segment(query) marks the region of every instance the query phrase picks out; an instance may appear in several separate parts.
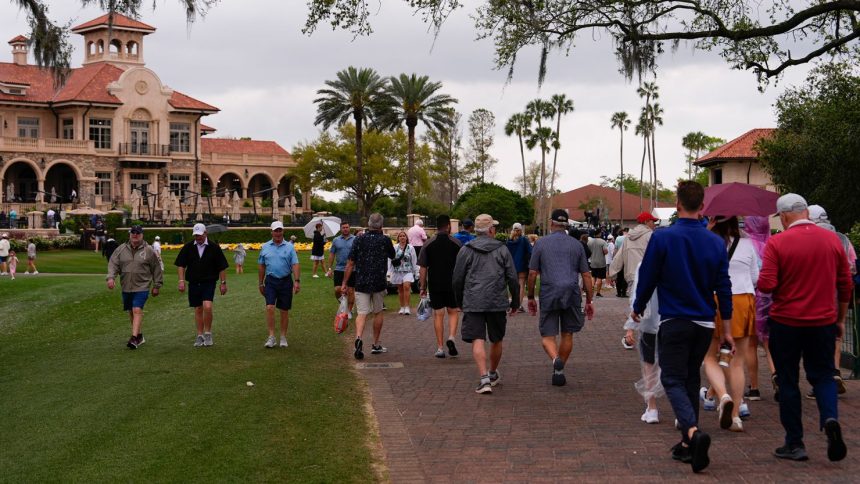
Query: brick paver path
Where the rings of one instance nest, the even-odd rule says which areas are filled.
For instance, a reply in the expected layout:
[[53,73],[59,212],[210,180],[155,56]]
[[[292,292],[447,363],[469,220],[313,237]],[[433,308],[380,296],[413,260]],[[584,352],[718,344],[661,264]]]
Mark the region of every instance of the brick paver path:
[[[372,356],[366,343],[365,363],[400,362],[403,368],[357,370],[369,385],[374,411],[378,420],[384,454],[392,482],[552,482],[556,481],[617,482],[624,480],[640,482],[673,481],[694,478],[689,465],[672,461],[668,448],[680,439],[673,425],[674,416],[665,397],[658,400],[661,422],[651,426],[639,421],[644,405],[632,385],[640,376],[637,352],[621,349],[621,325],[629,301],[609,295],[597,301],[595,318],[575,338],[573,355],[566,368],[567,387],[550,386],[551,365],[540,346],[536,319],[521,313],[509,321],[500,371],[502,382],[490,396],[473,393],[478,380],[469,345],[457,340],[460,358],[434,359],[435,340],[431,321],[418,322],[414,316],[400,316],[388,310],[382,340],[390,352]],[[840,400],[839,410],[849,454],[840,464],[827,461],[825,436],[818,431],[814,401],[804,399],[806,442],[810,460],[802,464],[772,458],[771,451],[782,443],[783,435],[764,360],[760,357],[762,401],[750,402],[752,417],[745,422],[745,434],[719,430],[716,412],[702,412],[701,427],[712,435],[711,464],[698,480],[769,482],[778,481],[856,481],[860,475],[860,434],[859,429],[860,385],[848,381],[848,394]]]

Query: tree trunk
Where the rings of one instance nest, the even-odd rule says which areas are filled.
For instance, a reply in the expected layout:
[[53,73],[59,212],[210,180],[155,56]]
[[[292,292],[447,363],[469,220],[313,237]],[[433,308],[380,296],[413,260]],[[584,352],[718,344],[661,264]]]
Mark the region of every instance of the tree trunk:
[[542,156],[539,193],[538,208],[538,217],[543,233],[546,233],[547,228],[546,225],[545,203],[546,193],[546,154],[547,150],[546,146],[542,144],[541,147]]
[[647,135],[643,135],[643,150],[642,159],[640,167],[640,208],[639,206],[640,213],[643,209],[644,187],[643,183],[644,175],[644,166],[648,143]]
[[623,155],[623,124],[619,127],[620,131],[620,164],[621,174],[619,186],[619,226],[623,224],[623,200],[624,178]]
[[358,112],[354,112],[354,118],[356,126],[355,139],[356,172],[357,178],[356,190],[357,208],[360,215],[367,217],[367,206],[365,203],[365,192],[363,172],[362,125],[362,115]]
[[517,131],[518,136],[521,155],[523,175],[523,187],[522,194],[524,198],[527,195],[526,180],[526,164],[524,154],[524,150],[522,136],[522,132],[519,128]]
[[652,205],[652,209],[656,207],[659,194],[659,190],[657,174],[656,146],[655,136],[652,132],[651,139],[652,148],[651,150],[652,154],[653,172],[654,196]]
[[[554,183],[556,175],[556,168],[558,148],[554,148],[554,152],[552,174],[550,180],[550,194],[552,194],[554,190]],[[557,142],[560,138],[560,123],[561,115],[559,112],[557,123],[556,138]]]
[[653,194],[654,188],[653,181],[652,158],[651,146],[650,142],[650,136],[653,136],[653,134],[649,136],[649,141],[646,142],[647,146],[649,175],[649,212],[653,207]]
[[417,120],[414,121],[407,119],[408,135],[408,146],[407,169],[407,201],[406,214],[407,216],[412,213],[414,177],[414,166],[415,144],[415,127],[417,124]]

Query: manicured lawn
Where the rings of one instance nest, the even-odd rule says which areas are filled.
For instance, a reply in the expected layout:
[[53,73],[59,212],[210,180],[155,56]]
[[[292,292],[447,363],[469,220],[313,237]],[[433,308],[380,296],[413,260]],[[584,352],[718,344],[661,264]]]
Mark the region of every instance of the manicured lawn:
[[330,278],[311,279],[307,253],[300,253],[304,273],[302,289],[294,301],[287,349],[263,349],[266,334],[263,301],[257,290],[255,254],[248,253],[245,275],[229,274],[229,294],[215,298],[214,348],[193,348],[194,331],[193,314],[185,296],[176,292],[176,275],[171,264],[176,252],[166,252],[165,293],[147,301],[143,329],[147,342],[135,352],[124,347],[129,334],[128,317],[121,311],[119,291],[109,292],[99,275],[51,276],[47,272],[105,273],[105,261],[96,253],[80,251],[45,252],[38,254],[39,275],[0,279],[0,482],[76,481],[83,482],[146,481],[220,481],[365,482],[377,479],[371,468],[377,463],[369,448],[377,444],[368,430],[362,385],[352,370],[351,336],[333,334],[331,321],[336,307]]

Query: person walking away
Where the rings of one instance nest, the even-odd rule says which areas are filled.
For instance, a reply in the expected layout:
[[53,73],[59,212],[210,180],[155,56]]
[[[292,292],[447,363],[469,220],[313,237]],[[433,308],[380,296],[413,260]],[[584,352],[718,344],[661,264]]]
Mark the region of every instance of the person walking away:
[[517,295],[518,311],[522,313],[526,312],[521,303],[525,297],[526,286],[526,282],[529,272],[529,262],[532,252],[532,248],[527,238],[523,233],[523,226],[519,223],[514,223],[512,227],[511,234],[506,245],[512,256],[518,277],[518,282],[521,292]]
[[[609,278],[619,278],[628,286],[632,283],[636,273],[635,268],[639,266],[644,256],[645,250],[649,242],[658,220],[648,212],[644,211],[637,216],[638,225],[628,232],[626,236],[622,236],[622,245],[616,252],[614,259],[607,272]],[[628,329],[622,339],[622,346],[626,349],[634,349],[633,331]],[[627,297],[626,289],[621,297]]]
[[383,217],[378,213],[372,213],[368,219],[368,229],[364,234],[353,241],[344,273],[341,289],[341,294],[346,293],[349,279],[355,272],[355,299],[358,313],[355,326],[354,358],[359,360],[363,359],[363,331],[368,315],[373,315],[373,342],[371,346],[371,354],[380,354],[387,351],[380,341],[383,324],[383,301],[387,286],[386,276],[388,260],[395,258],[395,252],[391,239],[382,233]]
[[[722,334],[724,329],[730,331],[738,350],[725,369],[717,362],[720,352],[719,337],[713,338],[704,359],[704,367],[711,389],[700,388],[700,397],[706,410],[717,409],[720,428],[738,432],[743,432],[743,424],[741,418],[749,417],[749,410],[743,399],[745,384],[744,370],[749,342],[747,338],[755,332],[755,286],[758,279],[760,263],[751,240],[740,231],[737,217],[716,217],[711,220],[708,228],[723,240],[728,251],[729,269],[732,291],[732,306],[733,310],[731,320],[723,320],[718,313],[715,320],[715,336]],[[726,411],[726,407],[731,402],[731,411]],[[719,397],[719,403],[715,400]]]
[[9,269],[9,273],[11,280],[15,280],[15,276],[17,271],[17,266],[19,261],[14,250],[10,250],[8,258]]
[[[614,237],[612,234],[609,234],[606,239],[607,245],[606,261],[607,267],[611,265],[614,255],[615,250]],[[606,278],[606,282],[607,286],[614,289],[615,285],[614,281]]]
[[391,284],[397,287],[400,305],[398,314],[410,314],[410,299],[412,284],[415,280],[415,273],[418,269],[417,258],[414,250],[408,243],[408,238],[405,231],[401,231],[397,236],[397,244],[395,247],[395,257],[391,260],[390,277]]
[[258,273],[259,291],[264,297],[266,305],[266,317],[268,333],[268,337],[264,345],[267,349],[275,347],[275,309],[279,309],[280,317],[280,337],[279,346],[283,348],[288,347],[287,335],[289,323],[289,314],[292,304],[293,296],[300,291],[300,269],[298,257],[292,243],[284,241],[284,228],[281,221],[273,221],[270,227],[273,238],[262,246],[258,258]]
[[32,274],[34,275],[39,273],[36,267],[35,262],[37,254],[37,249],[36,245],[32,239],[28,242],[27,250],[28,266],[26,274]]
[[226,270],[228,263],[219,244],[209,241],[206,226],[199,222],[193,228],[194,240],[183,245],[174,263],[178,272],[178,289],[180,293],[188,291],[189,306],[194,309],[197,334],[193,347],[209,347],[214,344],[212,335],[213,313],[213,302],[215,294],[216,282],[220,281],[218,285],[220,294],[225,296],[227,292]]
[[830,461],[844,460],[847,451],[838,417],[837,384],[833,377],[835,370],[833,357],[837,338],[843,336],[848,305],[852,296],[852,282],[845,252],[835,233],[817,226],[810,220],[806,201],[800,195],[789,193],[777,199],[777,212],[785,231],[770,238],[765,248],[758,284],[762,292],[773,294],[768,323],[770,347],[776,370],[779,389],[780,420],[785,430],[784,445],[774,451],[775,457],[797,461],[808,459],[803,440],[801,397],[799,386],[799,365],[802,358],[807,379],[812,385],[819,412],[819,430],[823,429],[827,438],[827,454]]
[[592,279],[594,280],[594,291],[595,297],[603,297],[601,293],[604,279],[606,279],[607,265],[606,256],[608,253],[607,242],[602,238],[602,234],[599,229],[587,243],[591,252],[589,263],[591,270]]
[[[618,234],[615,239],[614,244],[613,262],[619,253],[627,234],[629,233],[629,228],[624,228],[619,230]],[[625,277],[610,280],[615,284],[616,291],[616,297],[627,297],[628,288],[628,284]],[[611,266],[611,263],[608,264],[608,273]],[[622,267],[621,271],[623,271]]]
[[152,247],[158,258],[163,271],[164,265],[163,260],[162,258],[160,236],[155,236],[154,243],[153,241]]
[[351,318],[355,299],[355,273],[347,281],[347,292],[342,294],[341,287],[344,280],[344,273],[352,246],[356,236],[350,234],[350,224],[347,222],[341,222],[340,235],[333,239],[330,246],[329,275],[333,275],[334,291],[334,295],[338,301],[345,294],[348,301],[348,318]]
[[[763,293],[756,286],[755,299],[755,332],[750,336],[745,359],[749,381],[748,391],[744,397],[751,401],[757,401],[761,399],[758,377],[758,346],[760,342],[764,350],[774,390],[774,399],[778,402],[778,388],[776,384],[776,375],[768,344],[768,337],[767,320],[771,303],[771,295]],[[768,217],[746,216],[744,220],[744,229],[754,247],[760,263],[763,255],[764,248],[770,236],[770,223]]]
[[115,279],[119,276],[122,293],[123,309],[128,313],[131,326],[131,335],[126,345],[130,349],[136,349],[146,341],[142,332],[143,308],[151,292],[152,297],[157,297],[163,284],[163,272],[157,257],[151,247],[143,240],[143,227],[134,224],[129,230],[129,240],[115,249],[110,255],[106,280],[108,290],[113,290],[116,284]]
[[[642,377],[634,386],[645,401],[646,407],[645,411],[639,419],[647,424],[654,424],[659,423],[659,414],[655,400],[665,392],[660,381],[660,370],[657,363],[656,348],[656,343],[660,320],[659,313],[659,304],[656,290],[648,302],[639,323],[635,322],[628,316],[623,329],[630,329],[639,332],[638,345]],[[630,286],[630,290],[635,294],[636,288],[639,278],[639,268],[633,282]],[[630,311],[633,311],[633,300],[630,300]]]
[[[585,312],[590,321],[594,312],[592,303],[593,291],[592,277],[582,245],[565,233],[569,221],[567,212],[561,209],[554,209],[550,219],[550,234],[537,240],[529,262],[528,293],[529,313],[533,316],[537,314],[538,307],[535,297],[535,287],[538,276],[541,280],[539,329],[543,348],[550,359],[553,370],[551,380],[553,386],[563,386],[566,382],[564,370],[573,348],[573,334],[579,332],[584,326],[579,278],[582,277],[586,295]],[[555,340],[560,334],[560,343]]]
[[112,255],[118,247],[118,244],[114,238],[108,238],[105,244],[104,255],[109,261]]
[[461,243],[461,246],[466,244],[475,238],[474,231],[474,222],[469,218],[465,218],[461,223],[462,229],[452,236],[455,238]]
[[243,244],[239,243],[233,250],[234,256],[234,262],[235,270],[236,274],[243,274],[244,271],[243,268],[246,255],[246,250]]
[[[489,214],[481,214],[475,218],[476,238],[463,247],[458,254],[452,278],[452,286],[457,304],[463,311],[461,334],[462,340],[472,345],[472,352],[481,378],[475,392],[481,394],[492,393],[492,387],[500,383],[499,365],[501,360],[507,319],[506,315],[514,316],[518,308],[516,297],[519,293],[517,276],[510,253],[502,242],[495,239],[497,222]],[[490,342],[489,361],[488,366],[485,342],[488,338]]]
[[[659,311],[661,322],[657,340],[661,382],[678,421],[682,440],[672,448],[672,458],[691,464],[693,472],[699,473],[709,465],[710,436],[698,428],[700,368],[714,331],[715,303],[714,293],[716,293],[721,317],[727,321],[732,317],[731,284],[724,241],[704,227],[699,221],[699,214],[703,207],[704,191],[701,185],[692,181],[683,181],[678,183],[676,204],[678,219],[673,226],[652,234],[642,261],[631,318],[638,323],[654,291],[658,291]],[[734,352],[734,344],[729,326],[725,325],[721,340]]]
[[11,244],[10,246],[9,237],[7,233],[3,233],[0,236],[0,276],[8,274],[8,265],[7,260],[9,255]]
[[328,271],[325,264],[324,250],[325,240],[325,236],[323,232],[323,224],[317,222],[313,236],[313,240],[311,254],[311,259],[313,262],[313,278],[319,278],[317,272],[318,266],[322,265],[322,270],[325,275],[327,275]]
[[428,238],[424,229],[424,223],[421,218],[417,218],[415,221],[413,226],[407,232],[409,243],[415,250],[419,256],[425,242]]
[[[457,333],[459,318],[459,305],[455,297],[451,283],[458,254],[461,249],[461,242],[450,235],[450,219],[448,215],[439,215],[436,220],[437,224],[437,233],[425,245],[418,258],[419,271],[419,285],[421,297],[427,297],[429,288],[430,305],[434,312],[434,327],[437,348],[434,357],[445,358],[445,346],[448,350],[448,356],[455,357],[459,354],[454,341]],[[443,346],[444,330],[444,320],[446,312],[448,316],[448,337]]]
[[[856,263],[857,257],[853,245],[845,234],[838,232],[832,224],[830,224],[829,218],[824,208],[819,205],[811,205],[809,208],[810,218],[816,225],[820,227],[835,233],[840,240],[845,251],[852,277],[856,274]],[[834,378],[837,383],[838,394],[846,394],[847,388],[841,374],[840,366],[842,338],[838,336],[834,356],[834,368],[835,366]],[[811,399],[815,397],[811,390],[806,396]]]

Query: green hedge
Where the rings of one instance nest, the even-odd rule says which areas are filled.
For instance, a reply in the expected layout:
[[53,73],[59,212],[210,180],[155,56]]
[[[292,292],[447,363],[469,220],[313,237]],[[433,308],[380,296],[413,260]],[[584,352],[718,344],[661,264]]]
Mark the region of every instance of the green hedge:
[[18,253],[22,253],[26,254],[26,250],[28,245],[31,240],[35,243],[38,251],[62,249],[69,249],[80,248],[80,236],[73,235],[71,236],[62,236],[54,238],[31,237],[30,239],[10,239],[10,248]]
[[[211,234],[210,238],[219,243],[261,243],[271,240],[271,231],[266,227],[259,228],[231,228],[224,232]],[[144,227],[144,239],[151,243],[156,236],[160,236],[163,244],[183,243],[193,240],[192,228],[174,228],[166,227],[152,228]],[[299,242],[307,242],[311,240],[305,237],[303,229],[299,228],[286,228],[284,232],[285,239],[295,234]],[[116,232],[116,242],[122,243],[128,240],[128,228],[119,228]]]

